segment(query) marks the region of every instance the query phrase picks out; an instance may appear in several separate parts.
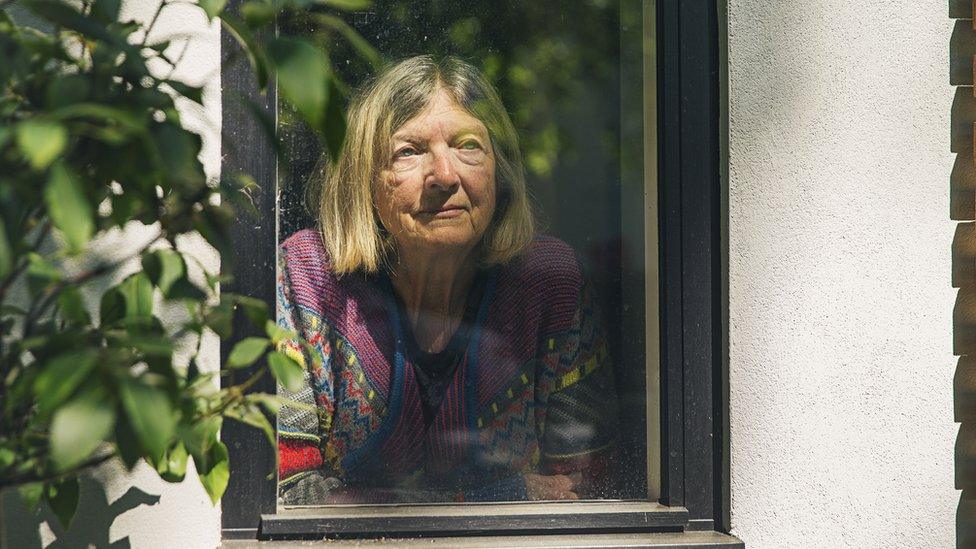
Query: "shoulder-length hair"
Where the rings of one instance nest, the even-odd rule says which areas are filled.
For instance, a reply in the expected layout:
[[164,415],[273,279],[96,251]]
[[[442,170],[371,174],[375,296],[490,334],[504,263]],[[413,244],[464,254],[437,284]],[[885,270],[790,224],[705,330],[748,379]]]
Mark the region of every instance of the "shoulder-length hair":
[[381,225],[374,203],[374,193],[381,171],[389,167],[392,156],[392,134],[425,108],[438,90],[443,89],[465,110],[484,124],[487,129],[495,159],[496,208],[493,219],[481,241],[479,261],[485,266],[504,263],[516,256],[531,242],[535,231],[535,223],[526,185],[522,158],[515,129],[498,95],[484,76],[471,65],[455,57],[436,58],[423,55],[406,59],[392,65],[368,82],[354,98],[349,108],[345,142],[336,161],[327,163],[318,203],[318,221],[324,245],[330,257],[332,271],[340,275],[357,271],[374,272],[396,252],[393,239]]

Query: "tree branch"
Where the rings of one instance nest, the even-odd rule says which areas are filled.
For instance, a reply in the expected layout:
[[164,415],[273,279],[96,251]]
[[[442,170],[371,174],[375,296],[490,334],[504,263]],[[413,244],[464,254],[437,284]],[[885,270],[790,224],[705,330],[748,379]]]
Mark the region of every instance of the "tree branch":
[[4,478],[0,477],[0,490],[17,486],[33,482],[48,482],[62,479],[77,475],[86,470],[101,464],[116,456],[118,451],[113,450],[106,453],[93,457],[79,465],[73,468],[63,472],[49,475],[33,473],[28,474],[18,477]]
[[[29,262],[24,258],[15,268],[11,273],[0,282],[0,304],[3,303],[5,295],[9,288],[13,283],[22,273],[26,269]],[[51,229],[51,223],[48,219],[43,225],[35,242],[31,247],[31,251],[38,249],[42,242],[45,240]]]
[[164,7],[168,4],[167,0],[161,0],[155,12],[151,19],[149,24],[146,28],[145,33],[142,40],[140,45],[140,49],[146,47],[150,34],[154,27]]
[[83,284],[92,279],[112,271],[142,254],[163,237],[164,233],[160,232],[135,252],[118,261],[104,264],[83,272],[73,277],[62,280],[47,290],[43,297],[33,302],[25,317],[24,332],[22,339],[29,337],[33,332],[34,323],[42,316],[65,287]]

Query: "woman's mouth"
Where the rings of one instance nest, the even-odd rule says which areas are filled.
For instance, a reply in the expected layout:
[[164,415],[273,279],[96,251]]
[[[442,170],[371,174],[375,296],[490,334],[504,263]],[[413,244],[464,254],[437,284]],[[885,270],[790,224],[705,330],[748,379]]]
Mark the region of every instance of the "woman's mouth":
[[455,218],[461,215],[466,210],[459,206],[443,206],[443,207],[427,210],[423,212],[435,219],[446,219]]

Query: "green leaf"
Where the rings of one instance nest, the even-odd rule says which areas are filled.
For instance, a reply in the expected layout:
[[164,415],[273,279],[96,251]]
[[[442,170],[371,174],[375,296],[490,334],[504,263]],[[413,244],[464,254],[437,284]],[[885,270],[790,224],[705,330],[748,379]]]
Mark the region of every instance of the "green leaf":
[[173,90],[181,96],[202,105],[202,97],[203,89],[202,87],[192,86],[178,81],[170,80],[166,80],[165,83],[174,89]]
[[22,316],[26,316],[26,311],[19,307],[13,305],[9,305],[5,304],[5,305],[0,306],[0,313],[4,316],[11,315]]
[[47,88],[46,95],[48,106],[52,109],[57,109],[80,103],[89,100],[91,93],[91,79],[90,75],[82,74],[65,74],[51,81]]
[[269,317],[269,311],[267,303],[259,299],[235,294],[232,298],[243,310],[251,323],[257,328],[263,328]]
[[70,324],[81,325],[86,325],[90,324],[90,318],[80,291],[78,287],[74,286],[68,286],[63,288],[58,298],[61,319],[62,318]]
[[28,266],[27,270],[28,288],[32,295],[37,295],[59,281],[63,278],[62,273],[50,262],[38,254],[31,252],[28,256]]
[[205,462],[211,447],[219,440],[218,436],[222,423],[222,418],[218,416],[202,419],[181,432],[181,439],[186,447],[197,463],[198,467]]
[[14,253],[13,248],[10,244],[10,241],[7,237],[7,231],[4,227],[4,223],[2,218],[0,218],[0,278],[3,278],[9,274],[14,265]]
[[97,350],[89,348],[70,352],[53,357],[37,366],[39,371],[33,385],[33,391],[38,403],[38,409],[41,413],[45,413],[64,403],[87,378],[94,367],[98,356]]
[[117,286],[106,291],[102,296],[100,304],[100,326],[104,328],[120,321],[125,317],[125,296]]
[[106,24],[110,24],[118,21],[121,4],[121,0],[95,0],[90,10],[91,16]]
[[152,460],[158,463],[175,432],[176,418],[170,401],[166,393],[160,389],[132,380],[126,380],[120,386],[120,394],[123,406],[131,426],[143,449]]
[[46,501],[58,519],[64,531],[69,529],[72,520],[76,512],[79,500],[79,485],[77,476],[71,476],[59,482],[48,485],[45,495]]
[[198,4],[211,20],[221,14],[226,4],[226,0],[199,0]]
[[170,338],[164,335],[153,335],[130,335],[122,340],[126,346],[130,346],[141,352],[144,356],[151,357],[160,357],[169,359],[173,353],[174,343]]
[[166,122],[154,125],[151,131],[152,139],[157,151],[161,169],[166,170],[166,178],[180,189],[189,192],[196,192],[206,184],[206,177],[198,157],[201,146],[200,137],[186,130],[176,123]]
[[221,22],[223,26],[228,32],[239,44],[245,53],[255,73],[259,88],[262,92],[266,89],[269,75],[268,70],[268,61],[265,54],[260,45],[254,38],[245,24],[235,17],[225,13],[221,18]]
[[80,181],[63,163],[59,162],[52,167],[48,182],[44,189],[44,196],[48,211],[54,225],[60,230],[69,246],[74,251],[80,251],[93,235],[95,230],[94,209],[83,190]]
[[273,394],[261,393],[251,393],[246,396],[245,400],[259,404],[271,415],[277,415],[282,407],[311,412],[314,414],[316,409],[314,406],[303,403],[290,398]]
[[265,330],[273,345],[277,346],[282,340],[298,338],[298,334],[291,330],[289,330],[277,325],[274,321],[267,320],[265,324]]
[[257,122],[260,127],[268,145],[270,145],[276,156],[281,157],[283,153],[281,141],[278,138],[276,131],[277,126],[275,121],[265,109],[254,101],[240,94],[236,94],[239,96],[237,100],[242,102],[247,109],[251,117]]
[[44,493],[44,485],[40,482],[32,482],[21,485],[17,489],[18,493],[24,505],[29,512],[34,512],[36,509]]
[[126,318],[148,318],[152,317],[153,309],[153,287],[151,282],[144,272],[139,272],[127,277],[118,287],[125,301]]
[[150,281],[165,294],[175,281],[183,277],[186,272],[186,266],[181,254],[173,250],[161,249],[144,254],[142,260],[142,266]]
[[29,119],[17,125],[16,130],[16,139],[19,147],[26,157],[31,166],[36,170],[42,170],[51,164],[64,150],[68,141],[68,132],[62,124],[55,122],[36,119]]
[[[204,222],[200,226],[195,225],[194,229],[200,231],[202,236],[220,253],[222,258],[233,258],[235,250],[228,234],[233,224],[237,222],[237,214],[229,204],[217,204],[203,203],[203,208],[196,217]],[[221,265],[222,274],[231,275],[225,271],[229,270]]]
[[0,447],[0,470],[8,468],[16,462],[18,458],[17,454],[9,448]]
[[304,374],[301,365],[281,352],[275,351],[268,354],[267,360],[272,373],[281,384],[292,391],[298,391],[305,385]]
[[334,15],[326,14],[316,14],[314,17],[317,22],[336,31],[342,35],[363,59],[365,59],[372,67],[377,68],[383,64],[383,57],[377,50],[354,29],[350,26],[341,18]]
[[261,430],[272,447],[276,446],[276,437],[275,430],[259,407],[249,405],[245,406],[230,408],[225,411],[225,416]]
[[58,25],[96,39],[111,43],[115,41],[111,34],[107,31],[106,26],[86,17],[67,3],[57,0],[22,0],[23,4],[40,17]]
[[252,0],[241,5],[240,11],[246,24],[251,28],[257,28],[262,27],[274,21],[275,13],[275,7],[268,2],[259,0]]
[[347,11],[362,11],[368,9],[372,4],[372,0],[317,0],[316,3],[337,9]]
[[305,118],[313,128],[321,128],[328,100],[328,60],[324,52],[304,40],[284,37],[272,41],[267,45],[268,56],[275,67],[279,91]]
[[227,295],[222,295],[220,303],[209,310],[204,316],[204,323],[222,339],[228,339],[232,334],[233,304]]
[[167,452],[156,466],[158,472],[163,480],[170,482],[181,482],[185,476],[188,458],[188,452],[182,442],[177,442],[175,446]]
[[8,126],[0,127],[0,148],[2,148],[9,142],[11,138],[13,133],[12,129]]
[[13,251],[4,226],[4,223],[0,222],[0,278],[6,277],[10,273],[14,263],[13,258],[14,258]]
[[270,343],[268,339],[255,337],[248,337],[239,342],[234,346],[229,355],[227,361],[228,368],[243,368],[249,366],[259,359],[267,348]]
[[123,109],[100,103],[75,103],[50,112],[51,117],[60,120],[66,120],[78,118],[94,118],[106,125],[113,126],[130,133],[144,133],[146,123],[143,119]]
[[229,478],[229,461],[227,448],[222,442],[216,441],[211,447],[207,453],[202,463],[196,463],[201,482],[215,505],[226,489]]
[[142,456],[142,452],[136,434],[125,417],[121,415],[116,423],[115,432],[115,441],[119,456],[128,470],[132,469]]
[[321,368],[323,365],[323,359],[321,353],[312,345],[303,339],[299,339],[299,342],[307,355],[311,360],[311,366],[315,368]]
[[142,261],[143,268],[152,283],[159,288],[164,296],[169,297],[174,286],[184,280],[187,274],[187,270],[184,258],[179,252],[168,249],[160,249],[144,255]]
[[165,296],[168,299],[176,299],[196,301],[204,300],[207,296],[206,292],[190,282],[186,276],[174,282]]
[[232,177],[222,179],[219,185],[222,199],[227,200],[238,212],[245,213],[253,219],[259,219],[261,214],[258,211],[254,202],[254,193],[261,190],[254,179],[243,173],[236,173]]
[[186,380],[188,384],[192,384],[200,375],[199,365],[195,357],[190,359],[187,367],[186,376]]
[[115,424],[115,405],[106,401],[106,393],[100,389],[84,391],[58,409],[54,414],[51,425],[51,457],[57,471],[65,471],[80,464],[88,458],[112,432]]
[[289,399],[275,395],[264,393],[253,393],[245,396],[245,400],[262,406],[270,415],[277,415],[280,409]]
[[331,90],[330,97],[327,108],[324,126],[321,130],[325,139],[330,158],[335,159],[339,157],[344,141],[346,130],[346,124],[344,111],[339,96],[339,92],[333,80],[329,84]]

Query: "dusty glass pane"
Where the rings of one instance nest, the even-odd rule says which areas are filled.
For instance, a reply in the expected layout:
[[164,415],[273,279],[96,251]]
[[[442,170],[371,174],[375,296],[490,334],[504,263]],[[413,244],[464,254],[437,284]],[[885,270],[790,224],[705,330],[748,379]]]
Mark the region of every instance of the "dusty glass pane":
[[[647,410],[658,407],[658,395],[648,393],[645,327],[646,294],[645,253],[656,262],[656,244],[647,244],[647,195],[657,193],[647,182],[644,44],[649,37],[640,2],[479,0],[468,2],[382,1],[345,19],[393,66],[405,59],[413,69],[395,78],[367,61],[325,21],[288,22],[286,30],[316,35],[330,51],[345,90],[371,90],[372,109],[359,109],[360,128],[351,123],[343,160],[323,162],[323,145],[283,107],[277,115],[285,153],[279,168],[279,322],[301,333],[312,346],[286,349],[307,364],[307,386],[294,393],[278,389],[306,406],[283,410],[279,422],[279,501],[282,505],[648,498],[648,469]],[[534,216],[535,236],[518,245],[518,209],[523,186]],[[496,105],[473,80],[482,78],[501,100]],[[514,127],[518,146],[505,142],[506,117]],[[367,78],[379,74],[386,91],[368,87]],[[426,89],[425,71],[437,75]],[[366,227],[373,237],[355,238]],[[357,203],[355,187],[366,193]],[[462,63],[442,60],[455,55]]]

